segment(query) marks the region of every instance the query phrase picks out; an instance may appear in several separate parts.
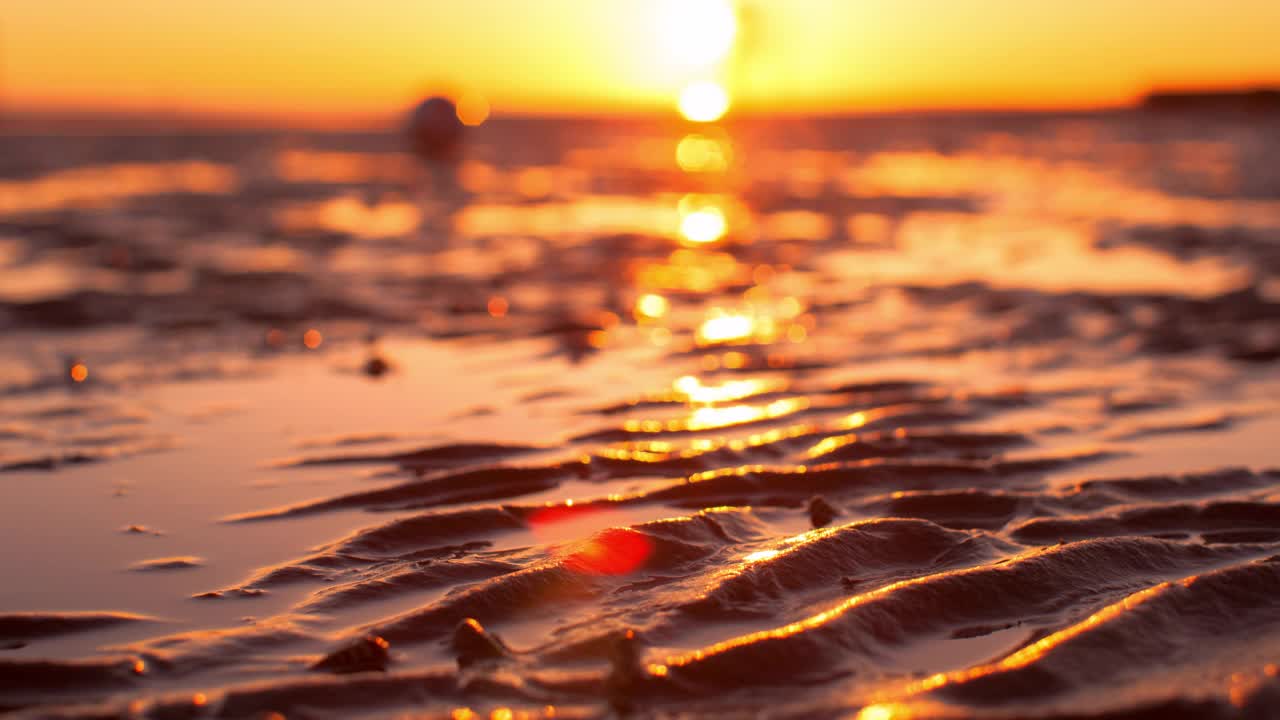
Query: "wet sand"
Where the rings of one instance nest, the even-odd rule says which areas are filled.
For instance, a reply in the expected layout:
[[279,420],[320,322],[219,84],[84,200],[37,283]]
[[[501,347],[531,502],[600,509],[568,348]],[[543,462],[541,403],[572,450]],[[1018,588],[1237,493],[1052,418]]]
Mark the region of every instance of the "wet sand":
[[605,717],[611,714],[749,717],[1270,717],[1280,711],[1280,449],[1280,147],[1261,123],[1120,114],[1066,116],[881,118],[699,129],[628,123],[493,120],[478,131],[455,188],[443,193],[389,135],[247,135],[169,138],[0,138],[0,513],[7,544],[0,570],[0,709],[22,717]]

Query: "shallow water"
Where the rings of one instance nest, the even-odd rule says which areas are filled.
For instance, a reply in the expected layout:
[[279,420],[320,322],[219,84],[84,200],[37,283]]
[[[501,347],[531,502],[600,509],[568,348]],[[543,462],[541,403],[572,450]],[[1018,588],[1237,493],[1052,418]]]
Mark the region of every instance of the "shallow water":
[[451,187],[401,154],[393,136],[275,135],[127,138],[0,138],[0,515],[7,541],[0,568],[0,709],[34,717],[345,717],[411,713],[428,717],[752,716],[889,718],[1142,716],[1267,717],[1280,711],[1280,449],[1280,150],[1264,121],[1118,114],[1093,116],[935,117],[743,124],[709,131],[635,123],[493,120],[479,131]]

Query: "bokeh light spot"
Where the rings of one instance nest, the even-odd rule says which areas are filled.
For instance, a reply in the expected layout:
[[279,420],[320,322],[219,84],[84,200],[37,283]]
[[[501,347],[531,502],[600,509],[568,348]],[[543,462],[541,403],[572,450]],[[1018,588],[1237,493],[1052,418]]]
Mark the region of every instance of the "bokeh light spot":
[[656,319],[665,316],[669,309],[669,303],[663,296],[655,294],[649,293],[640,296],[637,300],[635,311],[638,318]]
[[549,168],[541,167],[528,167],[519,172],[516,179],[516,190],[523,196],[530,199],[540,199],[551,195],[554,189],[554,176]]
[[723,172],[727,170],[732,160],[732,146],[725,140],[701,134],[694,133],[683,136],[676,148],[676,161],[683,171],[690,173],[702,173]]

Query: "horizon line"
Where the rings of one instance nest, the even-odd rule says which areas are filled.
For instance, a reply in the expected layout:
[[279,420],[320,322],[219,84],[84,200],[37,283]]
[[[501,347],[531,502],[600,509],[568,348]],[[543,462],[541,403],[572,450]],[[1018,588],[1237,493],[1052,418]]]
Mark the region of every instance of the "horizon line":
[[[201,108],[185,109],[179,106],[125,107],[60,105],[0,107],[0,136],[127,134],[132,127],[134,132],[248,132],[293,131],[347,133],[391,131],[412,108],[411,104],[402,109],[342,113],[338,111],[306,111],[286,112]],[[1072,104],[971,104],[781,110],[749,105],[730,113],[722,123],[776,119],[846,119],[913,116],[1074,115],[1140,111],[1162,96],[1244,97],[1250,94],[1280,93],[1280,83],[1224,86],[1156,86],[1126,101]],[[576,121],[656,121],[685,122],[674,110],[653,106],[622,106],[612,109],[597,108],[536,110],[530,109],[497,110],[485,121],[521,120]],[[107,124],[95,132],[94,123]]]

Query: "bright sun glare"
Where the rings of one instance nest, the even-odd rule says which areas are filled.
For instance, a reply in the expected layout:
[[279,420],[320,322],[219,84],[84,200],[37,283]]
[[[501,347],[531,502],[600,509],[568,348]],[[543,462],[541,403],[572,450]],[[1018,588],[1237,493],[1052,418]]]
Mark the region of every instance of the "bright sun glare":
[[681,93],[678,104],[679,109],[683,116],[692,121],[699,122],[713,122],[722,118],[729,108],[729,96],[723,87],[718,83],[706,81],[690,84]]
[[738,29],[736,15],[730,0],[667,0],[662,7],[662,37],[665,50],[674,61],[690,67],[701,68],[717,63],[723,59],[731,49]]

